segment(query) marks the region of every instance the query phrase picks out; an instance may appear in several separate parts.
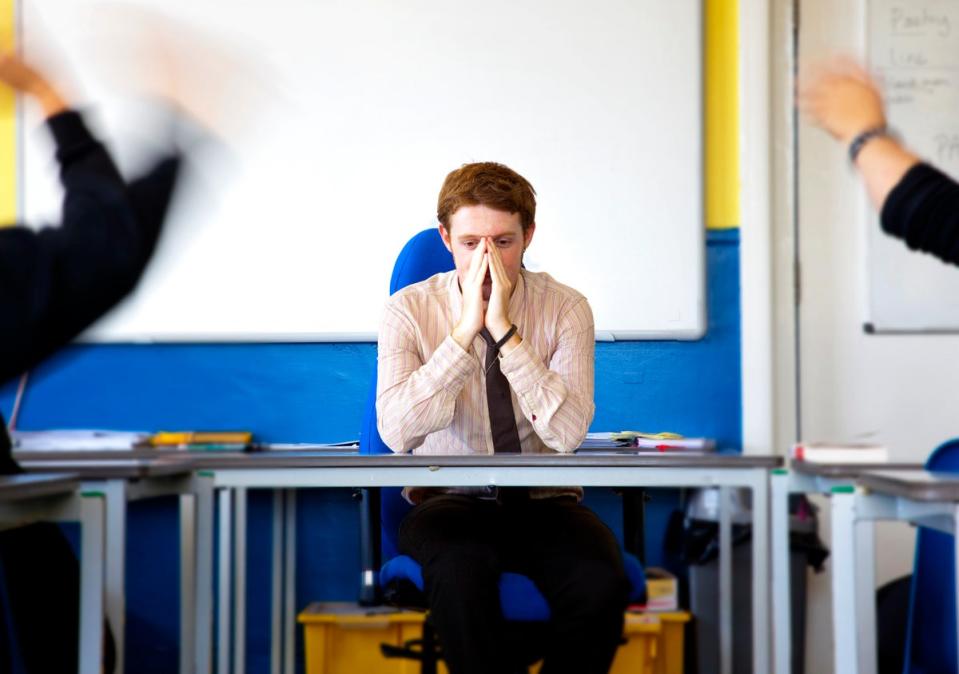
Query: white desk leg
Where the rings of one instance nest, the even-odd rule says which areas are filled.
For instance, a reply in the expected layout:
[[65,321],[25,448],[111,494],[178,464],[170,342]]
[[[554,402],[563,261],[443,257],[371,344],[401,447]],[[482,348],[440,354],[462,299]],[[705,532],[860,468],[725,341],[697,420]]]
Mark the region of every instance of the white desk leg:
[[236,488],[234,499],[235,526],[234,593],[234,637],[233,650],[234,674],[245,674],[246,592],[246,547],[247,515],[247,488]]
[[79,669],[80,674],[100,674],[102,665],[103,645],[104,593],[104,546],[105,542],[104,527],[105,508],[104,499],[96,492],[82,495],[80,503],[81,535],[81,575]]
[[732,576],[732,547],[730,491],[728,487],[720,487],[718,492],[719,500],[719,558],[718,562],[719,584],[719,638],[720,670],[721,674],[732,674],[733,639],[732,628],[732,605],[733,599]]
[[232,537],[232,491],[228,489],[220,489],[218,503],[219,534],[218,557],[218,611],[217,634],[217,668],[218,674],[229,674],[230,668],[230,653],[231,599]]
[[786,469],[773,470],[771,478],[771,518],[773,592],[774,670],[775,674],[791,674],[792,644],[790,563],[789,536],[789,520],[788,507],[790,492],[790,475]]
[[195,508],[195,497],[192,493],[179,495],[180,543],[180,655],[179,668],[180,674],[189,674],[193,671],[195,652],[195,595],[196,591]]
[[855,599],[856,576],[855,541],[855,493],[852,487],[838,487],[832,492],[831,507],[832,610],[834,643],[834,672],[854,674],[859,671],[857,653],[857,607]]
[[770,631],[769,626],[769,598],[770,586],[769,563],[769,502],[768,477],[765,470],[756,470],[757,478],[752,491],[752,542],[752,564],[753,574],[752,583],[753,673],[758,674],[768,674],[770,665],[769,648]]
[[876,610],[875,595],[876,589],[875,548],[875,521],[860,520],[855,523],[856,565],[857,572],[856,581],[857,622],[859,651],[858,655],[860,671],[866,674],[873,674],[877,673]]
[[286,501],[284,534],[285,542],[285,564],[284,573],[285,581],[284,592],[285,606],[283,619],[285,623],[284,638],[284,674],[295,674],[295,666],[294,653],[295,639],[296,563],[296,490],[287,488],[285,496]]
[[195,643],[195,674],[211,674],[212,667],[213,592],[213,540],[214,502],[212,480],[209,476],[199,474],[194,476],[194,485],[196,516],[196,533],[195,624],[196,628]]
[[283,514],[283,493],[281,489],[274,489],[272,503],[272,552],[271,569],[272,573],[271,592],[271,659],[270,670],[271,674],[280,674],[281,670],[282,646],[282,635],[281,631],[283,619],[282,592]]
[[127,517],[126,480],[108,480],[96,486],[105,493],[106,527],[105,533],[106,551],[105,567],[106,575],[106,615],[114,633],[116,654],[116,672],[124,672],[125,660],[125,572]]

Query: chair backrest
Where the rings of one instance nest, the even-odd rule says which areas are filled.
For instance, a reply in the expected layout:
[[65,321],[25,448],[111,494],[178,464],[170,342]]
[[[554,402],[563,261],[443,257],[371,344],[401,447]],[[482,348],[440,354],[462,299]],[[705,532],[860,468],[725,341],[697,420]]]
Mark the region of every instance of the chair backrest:
[[[917,542],[909,609],[908,630],[906,639],[904,671],[908,674],[922,674],[957,671],[955,560],[953,536],[932,529],[920,527],[917,534]],[[933,451],[926,463],[925,469],[946,472],[959,472],[959,437],[945,442]]]
[[[418,233],[409,240],[397,257],[390,283],[390,294],[439,273],[454,270],[453,258],[443,243],[437,228],[432,228]],[[384,487],[381,491],[382,552],[384,560],[397,555],[396,536],[400,522],[410,506],[402,497],[399,489]],[[391,452],[378,433],[375,404],[377,383],[376,371],[368,394],[360,436],[360,454],[387,454]]]

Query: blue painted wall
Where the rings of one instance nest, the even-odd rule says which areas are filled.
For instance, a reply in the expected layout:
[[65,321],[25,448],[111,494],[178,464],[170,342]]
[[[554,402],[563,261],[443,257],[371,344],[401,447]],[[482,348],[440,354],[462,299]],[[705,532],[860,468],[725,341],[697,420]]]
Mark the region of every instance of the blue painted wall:
[[[182,344],[174,345],[74,345],[33,373],[18,423],[21,429],[66,428],[107,428],[137,430],[205,428],[247,428],[267,442],[337,441],[358,438],[364,400],[375,363],[375,344]],[[740,321],[738,230],[708,232],[708,332],[698,342],[629,342],[596,344],[596,415],[592,430],[666,430],[718,438],[721,448],[738,451],[741,443]],[[173,500],[133,503],[130,520],[128,602],[128,672],[175,672],[178,627],[176,518]],[[298,606],[313,600],[353,600],[358,583],[357,512],[347,490],[301,492],[298,516]],[[253,494],[250,508],[248,670],[252,674],[268,671],[270,501],[266,494]],[[650,506],[647,529],[649,564],[663,564],[661,545],[668,515],[679,503],[674,490],[658,490]],[[618,499],[606,491],[590,489],[586,499],[617,531],[621,522]],[[9,415],[15,386],[0,388],[0,408]],[[643,307],[624,307],[622,311],[641,311]]]

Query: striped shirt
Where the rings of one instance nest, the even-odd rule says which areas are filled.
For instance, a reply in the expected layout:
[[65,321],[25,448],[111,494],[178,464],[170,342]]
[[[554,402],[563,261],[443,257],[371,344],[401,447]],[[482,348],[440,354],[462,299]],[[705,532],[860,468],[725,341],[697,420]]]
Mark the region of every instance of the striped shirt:
[[[377,407],[378,428],[384,441],[394,452],[422,454],[493,454],[493,449],[486,395],[485,341],[477,334],[469,351],[464,351],[450,335],[462,311],[462,298],[455,271],[440,274],[396,292],[388,301],[379,335]],[[592,420],[594,409],[594,327],[592,313],[585,297],[546,274],[521,270],[509,304],[509,315],[523,341],[500,361],[501,370],[509,382],[522,452],[526,454],[559,452],[570,453],[580,445]],[[574,486],[532,490],[534,497],[573,494],[581,498],[582,490]]]

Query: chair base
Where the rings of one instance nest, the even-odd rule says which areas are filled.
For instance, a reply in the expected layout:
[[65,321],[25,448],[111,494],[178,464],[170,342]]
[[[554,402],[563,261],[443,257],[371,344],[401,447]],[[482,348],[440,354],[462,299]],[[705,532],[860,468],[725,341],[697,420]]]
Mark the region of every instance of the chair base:
[[423,625],[422,638],[406,641],[401,648],[388,644],[380,644],[380,650],[385,658],[402,658],[421,662],[421,674],[437,674],[438,661],[442,660],[442,653],[436,640],[434,629],[427,619]]

